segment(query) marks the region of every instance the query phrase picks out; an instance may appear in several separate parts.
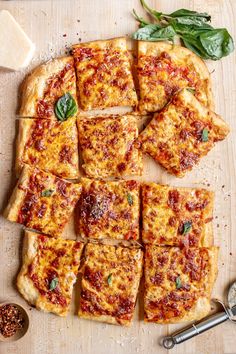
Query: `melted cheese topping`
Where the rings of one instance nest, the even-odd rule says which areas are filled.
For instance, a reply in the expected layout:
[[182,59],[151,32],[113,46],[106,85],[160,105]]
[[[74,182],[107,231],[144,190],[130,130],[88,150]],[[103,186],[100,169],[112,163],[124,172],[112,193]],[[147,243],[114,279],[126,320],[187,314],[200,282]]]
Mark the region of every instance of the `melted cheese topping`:
[[67,311],[71,300],[73,285],[75,283],[80,263],[80,258],[83,247],[83,244],[70,240],[56,239],[47,237],[43,235],[38,235],[34,234],[34,238],[35,256],[28,265],[26,274],[25,275],[29,277],[33,283],[35,288],[37,288],[40,298],[36,301],[40,309],[42,303],[52,303],[56,308],[61,307],[63,311]]
[[[60,179],[53,175],[37,169],[33,169],[27,166],[23,170],[20,182],[17,187],[21,194],[21,202],[18,212],[18,216],[16,221],[24,225],[29,228],[34,229],[53,236],[59,236],[63,230],[74,208],[74,207],[80,196],[81,190],[81,184],[73,184]],[[46,196],[48,192],[50,195]]]
[[75,45],[73,49],[78,80],[78,88],[80,101],[81,105],[84,110],[90,110],[94,108],[103,108],[115,106],[135,106],[137,103],[137,97],[131,72],[131,67],[129,57],[126,46],[126,38],[118,38],[112,40],[92,42]]
[[82,281],[82,288],[80,304],[79,317],[88,318],[123,325],[129,325],[132,319],[142,270],[142,251],[139,249],[130,249],[122,247],[117,247],[104,245],[88,244],[86,247],[86,256]]
[[[145,293],[144,297],[145,321],[161,323],[170,323],[181,322],[181,320],[194,320],[203,317],[210,309],[210,297],[212,288],[216,277],[217,267],[217,256],[218,250],[216,247],[208,248],[191,248],[181,249],[174,247],[165,247],[147,246],[145,253]],[[199,314],[194,310],[197,306]],[[204,309],[198,304],[204,304]]]
[[101,239],[105,238],[110,239],[114,239],[137,240],[139,237],[139,183],[135,181],[128,181],[110,182],[91,180],[84,178],[81,181],[83,189],[79,204],[78,227],[79,234],[83,237],[87,237],[97,239]]
[[[159,185],[153,183],[149,183],[142,186],[142,202],[143,210],[142,215],[143,225],[142,238],[144,243],[154,243],[160,245],[200,247],[203,246],[211,246],[213,235],[212,225],[213,213],[213,201],[214,193],[203,189],[177,188]],[[190,222],[190,229],[186,233],[183,226]]]
[[[150,123],[137,139],[136,146],[141,147],[142,151],[148,154],[163,166],[170,173],[180,177],[184,176],[187,171],[192,169],[193,166],[199,162],[200,158],[208,153],[213,147],[215,142],[225,138],[229,131],[227,124],[218,116],[201,105],[197,99],[187,90],[184,90],[173,97],[172,101],[158,114],[156,114]],[[206,142],[202,137],[204,129],[208,132],[208,137]]]
[[138,134],[138,130],[135,117],[127,115],[120,117],[99,117],[91,119],[78,119],[77,121],[78,125],[79,137],[84,163],[83,167],[87,175],[91,177],[104,178],[110,176],[119,176],[140,175],[142,171],[142,157],[138,149],[135,148],[133,143]]
[[164,107],[178,90],[188,87],[194,88],[196,97],[203,105],[208,106],[208,89],[210,77],[206,67],[202,64],[201,64],[208,75],[203,79],[200,69],[197,64],[199,60],[192,52],[183,51],[181,47],[169,45],[164,43],[158,44],[153,48],[154,44],[143,43],[139,44],[138,64],[137,68],[141,99],[139,103],[139,108],[141,111],[152,112],[158,111]]
[[21,120],[20,125],[22,130],[28,129],[27,138],[25,142],[20,141],[19,143],[25,143],[23,155],[21,159],[21,164],[24,163],[35,166],[63,178],[77,178],[79,173],[78,170],[78,136],[75,118],[71,118],[64,122],[56,122],[52,120],[44,120],[40,119],[34,120]]

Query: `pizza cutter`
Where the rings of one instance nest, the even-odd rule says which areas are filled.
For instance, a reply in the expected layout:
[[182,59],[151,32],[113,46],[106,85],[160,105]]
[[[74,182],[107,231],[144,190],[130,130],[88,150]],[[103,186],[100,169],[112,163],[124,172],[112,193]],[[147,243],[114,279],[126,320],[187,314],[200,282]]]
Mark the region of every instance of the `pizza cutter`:
[[213,301],[220,303],[223,309],[223,311],[217,313],[197,323],[185,328],[185,329],[177,332],[171,336],[167,336],[162,339],[162,343],[163,347],[167,349],[171,349],[177,344],[179,344],[196,336],[224,322],[228,320],[232,322],[236,323],[236,311],[236,280],[230,287],[228,293],[228,307],[222,302],[218,300]]

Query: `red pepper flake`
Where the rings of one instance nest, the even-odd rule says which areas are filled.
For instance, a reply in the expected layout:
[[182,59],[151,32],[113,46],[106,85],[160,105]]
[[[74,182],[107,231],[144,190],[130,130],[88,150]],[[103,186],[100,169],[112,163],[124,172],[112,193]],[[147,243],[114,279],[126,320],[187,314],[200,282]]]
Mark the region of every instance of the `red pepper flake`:
[[6,304],[6,305],[0,307],[0,333],[6,338],[13,336],[17,331],[23,328],[24,324],[24,319],[20,310],[15,306],[10,304]]

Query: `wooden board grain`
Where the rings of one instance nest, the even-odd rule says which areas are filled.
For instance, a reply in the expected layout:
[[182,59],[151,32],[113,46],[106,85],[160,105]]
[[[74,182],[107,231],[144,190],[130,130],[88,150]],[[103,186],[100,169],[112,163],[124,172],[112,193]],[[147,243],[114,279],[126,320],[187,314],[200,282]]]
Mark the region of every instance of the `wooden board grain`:
[[[101,39],[130,34],[137,27],[131,15],[133,7],[142,13],[138,0],[63,0],[43,1],[0,1],[0,9],[8,9],[36,44],[37,50],[30,67],[20,72],[8,72],[0,71],[0,130],[1,134],[0,153],[1,158],[0,179],[0,193],[1,211],[5,205],[14,183],[13,167],[16,129],[16,112],[18,105],[18,88],[26,73],[41,62],[64,53],[70,45],[82,41]],[[30,314],[30,330],[26,337],[16,343],[0,344],[0,354],[10,353],[25,354],[58,354],[70,353],[103,354],[168,353],[158,345],[161,337],[183,326],[163,326],[143,323],[141,306],[137,306],[135,317],[132,327],[128,329],[80,319],[76,316],[78,297],[76,293],[70,315],[66,318],[60,318],[50,314],[44,314],[30,308],[19,295],[15,287],[15,280],[20,264],[20,251],[22,240],[22,228],[1,218],[0,241],[0,301],[15,301],[24,305]],[[206,187],[215,190],[216,194],[214,220],[215,244],[220,246],[219,274],[213,295],[223,300],[229,283],[236,279],[236,173],[235,169],[236,139],[236,52],[228,57],[218,62],[209,62],[208,66],[212,72],[213,87],[217,113],[221,114],[231,126],[231,133],[227,140],[218,144],[212,152],[194,170],[181,180],[170,176],[149,159],[145,157],[145,172],[141,180],[155,181],[178,186]],[[209,12],[212,16],[212,21],[215,26],[228,28],[236,39],[236,0],[177,0],[167,1],[149,0],[150,5],[164,12],[171,12],[181,7]],[[214,354],[236,354],[235,344],[236,328],[231,322],[225,324],[170,351],[174,354]],[[66,229],[66,235],[71,236],[70,229]]]

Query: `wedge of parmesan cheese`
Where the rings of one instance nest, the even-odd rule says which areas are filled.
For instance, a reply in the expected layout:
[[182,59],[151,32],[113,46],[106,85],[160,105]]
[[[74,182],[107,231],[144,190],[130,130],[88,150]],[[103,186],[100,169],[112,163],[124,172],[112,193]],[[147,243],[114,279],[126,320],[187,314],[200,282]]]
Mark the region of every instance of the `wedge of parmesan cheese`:
[[35,46],[9,12],[3,9],[0,13],[0,67],[1,67],[13,70],[19,70],[27,66],[30,62],[33,56],[35,50]]

